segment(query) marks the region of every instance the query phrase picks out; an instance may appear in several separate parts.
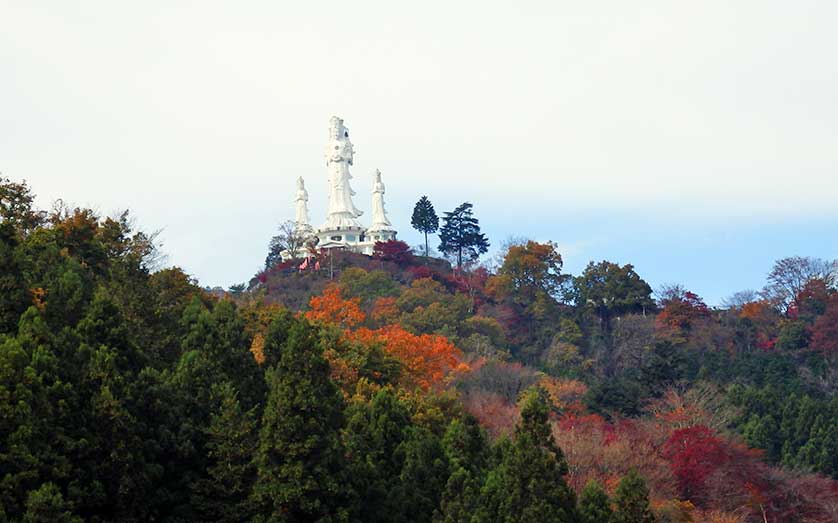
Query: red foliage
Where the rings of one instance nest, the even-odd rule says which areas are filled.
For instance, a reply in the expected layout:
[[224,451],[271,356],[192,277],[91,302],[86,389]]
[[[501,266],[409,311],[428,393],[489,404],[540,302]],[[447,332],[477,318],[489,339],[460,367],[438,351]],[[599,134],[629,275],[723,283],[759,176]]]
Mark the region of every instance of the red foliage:
[[413,279],[431,278],[434,276],[434,272],[428,266],[422,265],[412,266],[407,269]]
[[407,265],[412,263],[414,258],[409,247],[405,242],[397,240],[390,240],[386,242],[376,242],[373,251],[373,258],[389,261],[393,261],[399,265]]
[[516,405],[507,401],[501,395],[483,391],[476,391],[465,394],[462,399],[465,409],[478,420],[492,438],[511,433],[519,418],[519,411]]
[[811,329],[811,347],[827,356],[838,354],[838,295],[833,295],[830,299],[823,314],[816,319]]
[[656,327],[659,332],[665,335],[678,335],[684,331],[689,330],[693,326],[695,322],[701,319],[709,318],[710,314],[710,310],[699,296],[688,291],[683,293],[680,297],[673,298],[666,301],[663,309],[656,318]]
[[663,456],[668,459],[672,470],[677,479],[681,493],[686,498],[694,501],[704,495],[705,483],[709,475],[731,459],[730,455],[722,441],[717,437],[714,431],[703,425],[698,425],[692,427],[676,430],[670,437],[664,445]]

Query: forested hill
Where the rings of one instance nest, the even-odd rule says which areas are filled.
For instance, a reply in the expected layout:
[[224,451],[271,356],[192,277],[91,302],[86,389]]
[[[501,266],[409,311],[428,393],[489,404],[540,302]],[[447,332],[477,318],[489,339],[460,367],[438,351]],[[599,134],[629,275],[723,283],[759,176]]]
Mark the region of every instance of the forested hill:
[[400,241],[378,246],[374,258],[344,253],[281,264],[273,260],[250,284],[216,297],[178,268],[159,268],[153,238],[132,229],[128,214],[106,219],[87,209],[36,210],[28,186],[0,179],[0,522],[137,521],[430,522],[437,523],[838,522],[838,297],[831,263],[805,258],[779,260],[759,293],[737,293],[723,310],[709,309],[700,297],[674,284],[655,293],[632,266],[597,261],[578,275],[564,274],[561,255],[551,243],[521,242],[509,245],[492,269],[467,263],[458,268],[411,253]]

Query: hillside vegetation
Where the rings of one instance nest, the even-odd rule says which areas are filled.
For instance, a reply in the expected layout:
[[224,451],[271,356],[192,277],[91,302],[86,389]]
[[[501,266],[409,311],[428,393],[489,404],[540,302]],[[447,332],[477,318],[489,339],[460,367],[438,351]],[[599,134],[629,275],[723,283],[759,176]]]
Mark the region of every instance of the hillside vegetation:
[[739,293],[722,309],[709,309],[699,296],[674,284],[654,292],[631,265],[594,261],[579,275],[564,274],[561,256],[554,244],[525,241],[509,244],[492,268],[471,264],[459,253],[458,266],[412,254],[400,241],[379,246],[373,258],[347,253],[318,254],[300,270],[301,260],[270,265],[249,284],[218,296],[207,292],[179,268],[160,268],[153,237],[133,229],[128,214],[106,219],[87,209],[36,210],[27,185],[0,181],[0,521],[206,521],[510,523],[751,522],[838,522],[838,302],[834,264],[806,258],[779,260],[760,293]]

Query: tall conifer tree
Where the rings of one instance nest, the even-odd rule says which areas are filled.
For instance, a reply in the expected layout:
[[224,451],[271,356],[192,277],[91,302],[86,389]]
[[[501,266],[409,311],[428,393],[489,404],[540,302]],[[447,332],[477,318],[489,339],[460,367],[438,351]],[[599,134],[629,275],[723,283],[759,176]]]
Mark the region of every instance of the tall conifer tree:
[[443,224],[440,230],[440,251],[450,256],[456,257],[458,269],[462,267],[464,259],[472,261],[488,251],[489,243],[486,237],[480,230],[478,219],[473,217],[473,204],[466,202],[450,212],[446,212],[443,218]]
[[428,197],[423,195],[416,204],[412,215],[411,224],[413,228],[424,234],[425,244],[425,257],[429,256],[428,234],[436,232],[439,228],[439,220],[434,208]]
[[343,424],[343,400],[338,389],[330,379],[328,362],[324,359],[316,330],[302,320],[293,322],[283,347],[275,347],[277,341],[285,339],[285,322],[277,321],[270,327],[265,344],[265,351],[279,351],[278,364],[266,372],[269,390],[267,402],[264,410],[256,459],[258,471],[254,495],[265,522],[334,522],[347,520],[345,487],[346,481],[342,447],[339,434]]
[[614,497],[615,511],[612,521],[616,523],[655,523],[656,519],[651,511],[648,498],[649,492],[644,479],[632,468],[626,476],[622,478],[618,486]]

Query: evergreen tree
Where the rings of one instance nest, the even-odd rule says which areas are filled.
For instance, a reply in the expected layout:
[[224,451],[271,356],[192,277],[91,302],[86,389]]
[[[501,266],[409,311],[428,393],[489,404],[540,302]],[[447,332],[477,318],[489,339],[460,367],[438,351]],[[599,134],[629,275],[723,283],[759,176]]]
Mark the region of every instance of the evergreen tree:
[[19,317],[28,306],[29,294],[24,277],[21,257],[17,248],[18,242],[15,230],[10,222],[1,222],[0,227],[0,334],[7,333],[12,333],[16,331]]
[[403,463],[399,478],[399,494],[400,501],[397,513],[401,515],[400,521],[407,523],[430,523],[434,512],[439,503],[449,475],[447,460],[439,438],[427,429],[413,426],[408,430],[408,437],[400,446],[397,453],[401,456]]
[[607,494],[598,482],[591,480],[585,487],[581,493],[578,503],[579,507],[580,523],[611,523],[611,519],[613,515]]
[[434,208],[428,197],[423,195],[415,205],[411,220],[411,224],[415,230],[424,233],[425,245],[425,257],[429,256],[428,234],[436,232],[439,228],[439,220]]
[[488,457],[488,445],[485,434],[475,419],[469,416],[463,419],[454,419],[447,429],[442,442],[452,471],[446,483],[440,503],[440,507],[434,516],[434,523],[469,523],[478,509],[480,488],[484,478]]
[[391,521],[400,508],[400,493],[397,488],[403,463],[403,455],[397,452],[406,438],[406,432],[411,424],[409,411],[392,390],[385,388],[376,393],[369,402],[359,402],[351,405],[347,412],[346,445],[347,452],[352,458],[350,465],[351,482],[358,497],[357,510],[357,519],[370,523],[383,523]]
[[633,468],[627,475],[622,478],[617,488],[614,499],[615,510],[612,523],[655,523],[656,519],[651,511],[649,504],[649,492],[644,480]]
[[39,488],[31,492],[28,497],[26,505],[26,511],[23,517],[23,523],[81,523],[82,519],[72,514],[68,508],[66,503],[60,491],[56,485],[52,483],[45,483]]
[[482,492],[481,506],[475,517],[477,523],[501,521],[509,523],[574,523],[577,519],[575,495],[563,478],[568,470],[563,453],[556,444],[548,418],[549,410],[545,392],[540,389],[533,389],[525,393],[521,403],[521,420],[516,427],[514,441],[504,448],[502,461],[488,476]]
[[329,377],[329,365],[323,356],[315,328],[299,319],[292,326],[283,347],[274,346],[278,340],[285,339],[285,322],[273,322],[266,338],[265,350],[280,352],[277,365],[266,372],[269,389],[267,402],[264,410],[256,459],[257,465],[257,479],[254,490],[255,500],[265,521],[298,523],[311,521],[332,522],[345,520],[347,516],[343,451],[338,434],[343,424],[343,400],[339,391]]
[[466,202],[450,212],[446,212],[443,218],[443,224],[440,230],[440,251],[447,255],[456,257],[458,270],[462,267],[464,259],[472,261],[488,251],[489,243],[485,235],[481,233],[478,220],[473,217],[473,204]]
[[213,393],[219,404],[206,431],[209,440],[206,446],[209,463],[206,476],[195,482],[192,487],[193,491],[192,500],[195,509],[203,522],[234,522],[248,520],[253,516],[252,503],[250,497],[255,475],[252,452],[256,440],[255,423],[252,411],[243,411],[237,396],[237,392],[231,383],[226,382],[214,387]]

